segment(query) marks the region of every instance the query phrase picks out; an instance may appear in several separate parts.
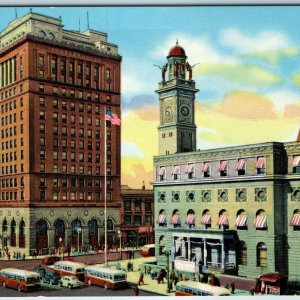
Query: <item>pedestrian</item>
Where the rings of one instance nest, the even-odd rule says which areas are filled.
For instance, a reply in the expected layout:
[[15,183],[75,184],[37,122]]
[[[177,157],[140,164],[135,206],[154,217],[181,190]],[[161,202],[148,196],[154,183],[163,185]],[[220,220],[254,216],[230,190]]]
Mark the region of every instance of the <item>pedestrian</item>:
[[9,262],[11,259],[11,253],[9,252],[7,254]]
[[179,279],[177,275],[174,275],[174,285],[176,286]]
[[144,275],[142,271],[140,274],[140,276],[138,282],[138,284],[139,286],[142,282],[144,285]]
[[25,260],[25,253],[23,253],[23,260]]
[[134,293],[136,297],[137,295],[138,297],[139,293],[138,285],[135,285],[134,288]]
[[250,294],[253,296],[255,292],[255,290],[253,286],[250,291]]
[[234,294],[235,290],[235,284],[234,280],[231,284],[231,293]]

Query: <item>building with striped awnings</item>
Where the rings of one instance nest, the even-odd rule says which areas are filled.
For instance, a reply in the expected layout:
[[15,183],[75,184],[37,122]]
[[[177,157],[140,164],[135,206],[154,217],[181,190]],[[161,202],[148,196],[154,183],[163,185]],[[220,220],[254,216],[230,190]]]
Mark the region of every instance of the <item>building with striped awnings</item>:
[[[165,241],[164,248],[171,251],[172,263],[178,272],[195,272],[195,262],[201,262],[203,272],[215,272],[232,274],[254,279],[265,273],[279,272],[288,276],[293,280],[300,280],[300,228],[299,224],[300,198],[300,141],[287,143],[277,142],[269,142],[212,149],[197,150],[195,146],[195,90],[195,81],[185,79],[185,68],[181,68],[182,74],[174,75],[175,63],[180,66],[187,59],[184,49],[177,44],[167,57],[169,78],[159,83],[158,91],[160,107],[159,144],[159,155],[154,157],[154,177],[155,217],[164,208],[167,220],[172,220],[175,209],[182,216],[187,216],[185,222],[177,223],[175,228],[173,221],[164,226],[156,224],[155,231],[156,257],[163,257],[159,241]],[[161,167],[165,168],[165,178],[162,182],[158,175]],[[188,218],[192,209],[194,226],[189,226]],[[171,119],[169,111],[173,113]]]

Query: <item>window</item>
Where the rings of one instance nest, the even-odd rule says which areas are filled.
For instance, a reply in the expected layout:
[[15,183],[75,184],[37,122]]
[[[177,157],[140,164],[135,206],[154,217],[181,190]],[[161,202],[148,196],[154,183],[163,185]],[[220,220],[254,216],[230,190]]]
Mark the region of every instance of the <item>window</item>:
[[222,162],[221,160],[219,166],[220,176],[227,176],[227,169],[228,161],[223,160]]
[[267,247],[265,243],[261,242],[257,245],[257,266],[260,267],[267,267]]
[[131,202],[129,201],[125,201],[124,204],[124,211],[127,212],[131,212]]
[[125,215],[124,217],[124,221],[125,225],[131,225],[131,216],[129,215]]
[[42,84],[39,85],[39,90],[40,92],[44,92],[44,85]]
[[40,150],[40,160],[45,160],[45,150]]
[[290,221],[289,226],[292,226],[294,231],[300,231],[300,209],[295,209],[297,210],[294,210],[292,217]]
[[141,212],[141,201],[136,201],[135,204],[135,211],[137,212]]
[[134,225],[141,225],[141,220],[142,220],[141,216],[134,216]]
[[237,246],[238,251],[237,260],[238,265],[248,266],[247,265],[247,246],[245,242],[244,241],[240,241],[238,247]]
[[244,159],[238,159],[236,166],[237,174],[239,176],[245,175],[245,164],[246,160]]
[[40,124],[40,133],[45,133],[45,124]]
[[194,164],[188,164],[186,170],[187,178],[190,179],[194,178]]
[[45,172],[45,164],[43,163],[41,164],[40,165],[40,172]]
[[179,202],[180,200],[180,192],[178,191],[174,192],[176,191],[172,191],[172,202]]
[[264,175],[265,173],[265,157],[258,157],[257,160],[256,164],[257,174],[260,175]]
[[40,107],[45,107],[45,99],[46,98],[40,97],[39,102],[40,100]]
[[147,212],[151,212],[152,211],[151,202],[150,201],[146,201],[145,204],[145,211]]
[[40,146],[45,146],[45,138],[40,138]]
[[180,168],[177,164],[177,166],[174,166],[172,171],[173,179],[176,180],[180,179]]
[[166,167],[160,167],[158,173],[160,182],[161,181],[165,180]]
[[210,177],[210,163],[208,162],[204,162],[203,165],[202,170],[204,178],[206,178]]
[[159,203],[163,203],[166,202],[166,198],[165,200],[166,197],[164,192],[158,192],[158,201]]
[[300,155],[295,155],[294,157],[293,155],[292,165],[293,169],[293,173],[300,173]]

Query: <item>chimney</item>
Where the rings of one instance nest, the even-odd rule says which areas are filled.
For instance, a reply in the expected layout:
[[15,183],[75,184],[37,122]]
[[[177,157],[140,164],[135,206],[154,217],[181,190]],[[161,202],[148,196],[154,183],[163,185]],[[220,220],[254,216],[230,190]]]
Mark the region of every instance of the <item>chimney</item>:
[[297,138],[297,142],[300,142],[300,128],[298,134]]
[[145,190],[145,182],[143,180],[142,189],[143,190]]

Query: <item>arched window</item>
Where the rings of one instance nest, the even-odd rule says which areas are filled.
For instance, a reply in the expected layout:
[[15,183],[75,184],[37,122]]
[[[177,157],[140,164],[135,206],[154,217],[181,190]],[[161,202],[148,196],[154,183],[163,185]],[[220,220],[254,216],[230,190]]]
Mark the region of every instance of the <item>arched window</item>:
[[175,209],[172,214],[172,216],[170,222],[172,225],[173,223],[174,228],[179,227],[181,227],[181,223],[179,210],[177,209]]
[[185,222],[185,224],[187,224],[189,228],[194,228],[195,226],[195,213],[193,209],[189,209],[187,212],[187,216]]
[[82,224],[80,220],[78,219],[77,219],[73,221],[72,226],[72,245],[79,253],[82,243]]
[[21,248],[25,248],[25,223],[22,219],[19,226],[19,247]]
[[113,231],[114,229],[114,224],[112,220],[113,219],[108,219],[107,222],[107,231]]
[[45,38],[46,37],[46,33],[44,31],[40,30],[39,33],[39,37],[41,38]]
[[16,224],[15,220],[12,220],[11,225],[11,238],[10,236],[11,241],[10,242],[12,247],[15,247],[16,245]]
[[165,227],[167,224],[166,217],[166,213],[164,209],[161,209],[159,212],[159,214],[157,218],[156,222],[158,225],[159,226]]
[[159,241],[159,255],[163,255],[165,252],[165,238],[164,236],[160,236]]
[[300,209],[296,209],[295,211],[294,209],[293,215],[290,221],[290,224],[288,225],[292,226],[294,231],[300,231]]
[[8,228],[7,221],[8,220],[4,219],[2,225],[2,232],[7,232]]
[[207,209],[205,209],[202,214],[201,220],[200,222],[203,228],[206,229],[211,228],[211,215],[209,210]]
[[41,219],[36,223],[36,237],[37,247],[39,254],[42,254],[44,249],[48,247],[48,241],[47,228],[47,224],[45,220]]
[[241,209],[237,212],[237,217],[235,223],[235,227],[236,225],[237,230],[246,230],[248,229],[247,222],[247,212],[246,214],[245,210]]
[[79,234],[82,230],[82,225],[80,220],[78,219],[77,219],[73,221],[72,226],[72,235],[74,236]]
[[256,229],[257,230],[267,230],[268,228],[267,221],[267,217],[266,213],[263,209],[259,209],[256,213],[256,218],[254,222],[254,226]]
[[89,241],[90,245],[95,246],[98,244],[98,227],[97,220],[93,219],[92,219],[88,222],[89,234]]
[[238,265],[242,265],[246,266],[247,264],[247,246],[245,242],[243,241],[239,241],[238,248],[238,258],[237,256]]
[[56,247],[60,247],[65,246],[65,222],[63,220],[59,219],[55,222],[54,226],[55,228],[55,245]]
[[257,245],[257,266],[260,267],[267,267],[267,248],[265,243],[261,242]]
[[219,217],[217,223],[218,226],[219,224],[219,229],[221,229],[225,230],[229,228],[229,223],[227,211],[224,209],[222,209],[219,213]]

